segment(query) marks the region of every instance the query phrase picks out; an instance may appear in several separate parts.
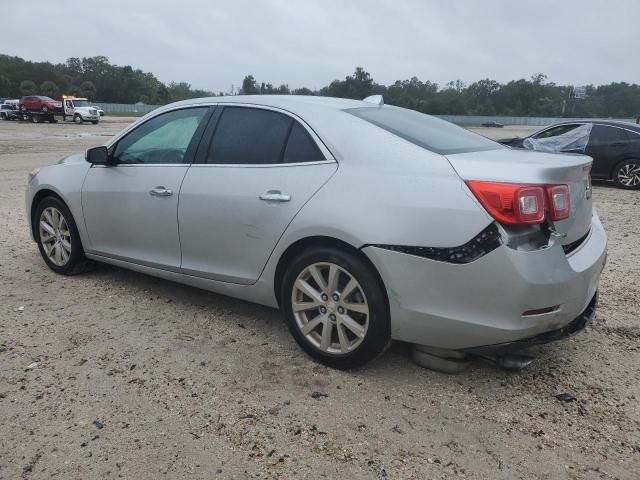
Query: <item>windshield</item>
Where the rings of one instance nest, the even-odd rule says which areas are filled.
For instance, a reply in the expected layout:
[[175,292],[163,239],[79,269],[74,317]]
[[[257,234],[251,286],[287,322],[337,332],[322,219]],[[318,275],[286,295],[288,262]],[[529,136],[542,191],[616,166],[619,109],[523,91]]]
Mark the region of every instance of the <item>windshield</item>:
[[499,149],[504,148],[500,144],[443,120],[411,110],[390,106],[382,107],[365,107],[344,110],[395,135],[433,152],[444,155],[450,154]]
[[80,100],[74,99],[73,101],[74,107],[89,107],[90,105],[90,103],[86,100]]

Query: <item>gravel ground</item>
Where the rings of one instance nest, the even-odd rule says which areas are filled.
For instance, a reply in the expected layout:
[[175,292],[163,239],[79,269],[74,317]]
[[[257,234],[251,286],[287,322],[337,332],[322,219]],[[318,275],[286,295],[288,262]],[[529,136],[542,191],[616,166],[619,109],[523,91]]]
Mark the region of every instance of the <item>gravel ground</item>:
[[[368,367],[348,373],[330,370],[311,361],[297,348],[276,311],[109,266],[99,266],[94,272],[74,277],[60,277],[47,269],[27,231],[23,198],[27,172],[37,166],[53,163],[66,154],[99,144],[127,125],[131,119],[107,119],[98,126],[0,123],[0,475],[0,479],[314,478],[416,479],[435,478],[500,479],[638,479],[640,470],[640,326],[640,192],[627,192],[604,185],[594,187],[595,203],[609,234],[609,260],[601,282],[601,303],[592,328],[573,339],[537,349],[540,357],[524,372],[511,373],[477,360],[465,374],[443,375],[411,364],[406,346],[398,344]],[[492,136],[510,136],[508,129],[479,130]],[[563,403],[553,395],[569,392],[577,400]]]

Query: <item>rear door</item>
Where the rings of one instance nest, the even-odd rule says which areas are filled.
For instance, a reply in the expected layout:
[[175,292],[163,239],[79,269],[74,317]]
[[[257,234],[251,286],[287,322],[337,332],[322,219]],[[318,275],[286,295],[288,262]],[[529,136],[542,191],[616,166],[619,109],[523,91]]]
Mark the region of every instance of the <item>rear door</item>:
[[274,247],[292,219],[317,190],[330,178],[338,167],[330,153],[310,128],[288,113],[264,107],[226,106],[219,107],[204,135],[196,159],[186,175],[181,189],[178,213],[182,251],[182,270],[186,273],[238,284],[252,284],[258,279]]
[[157,268],[178,271],[181,259],[177,215],[179,192],[181,185],[197,146],[209,107],[192,107],[162,113],[146,121],[120,139],[110,149],[113,165],[95,165],[90,168],[83,185],[82,204],[86,227],[90,241],[90,252],[101,255]]
[[609,178],[614,166],[625,157],[629,145],[629,141],[625,132],[622,128],[606,125],[594,124],[585,153],[594,159],[592,170],[592,177]]

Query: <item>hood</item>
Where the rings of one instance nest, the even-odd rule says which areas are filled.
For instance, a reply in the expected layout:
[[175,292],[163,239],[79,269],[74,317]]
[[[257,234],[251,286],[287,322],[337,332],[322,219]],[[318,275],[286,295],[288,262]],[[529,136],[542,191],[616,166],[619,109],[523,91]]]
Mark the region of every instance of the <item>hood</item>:
[[72,164],[76,164],[86,162],[84,153],[76,153],[71,155],[70,155],[61,159],[58,163],[59,164],[65,164],[63,165]]

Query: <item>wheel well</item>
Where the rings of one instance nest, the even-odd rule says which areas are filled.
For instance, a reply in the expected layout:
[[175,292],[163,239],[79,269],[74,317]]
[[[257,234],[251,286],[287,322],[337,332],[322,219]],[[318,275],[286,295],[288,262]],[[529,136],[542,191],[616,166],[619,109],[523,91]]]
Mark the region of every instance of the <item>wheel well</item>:
[[281,256],[277,265],[274,280],[274,290],[278,304],[280,306],[281,287],[282,281],[287,267],[296,255],[308,248],[320,246],[333,247],[351,253],[359,258],[369,267],[376,277],[383,292],[385,292],[385,303],[389,310],[389,304],[384,283],[378,271],[372,262],[362,251],[343,241],[331,237],[318,236],[314,237],[308,237],[297,241],[290,245]]
[[632,155],[619,161],[615,163],[611,169],[611,171],[609,177],[611,180],[615,180],[615,174],[618,166],[622,163],[627,161],[631,161],[638,160],[637,155]]
[[44,198],[49,197],[53,197],[57,198],[61,201],[66,204],[62,198],[58,194],[51,190],[47,189],[44,189],[37,192],[32,202],[30,215],[31,221],[31,225],[34,238],[36,238],[35,229],[36,227],[34,219],[35,212],[39,204]]

